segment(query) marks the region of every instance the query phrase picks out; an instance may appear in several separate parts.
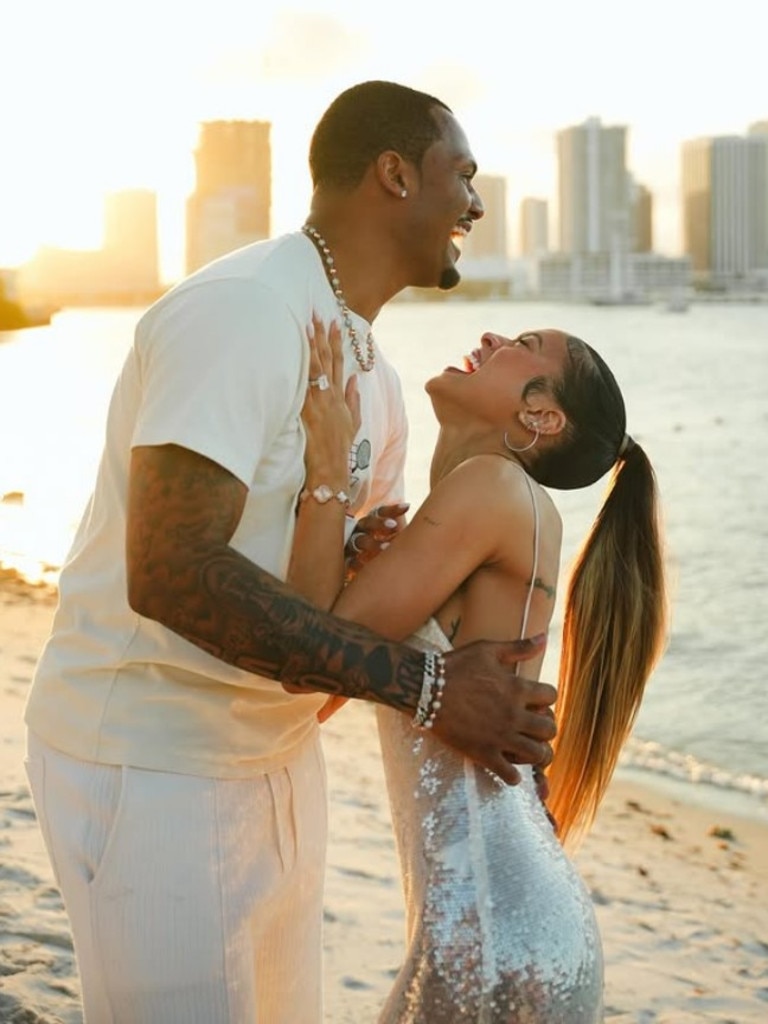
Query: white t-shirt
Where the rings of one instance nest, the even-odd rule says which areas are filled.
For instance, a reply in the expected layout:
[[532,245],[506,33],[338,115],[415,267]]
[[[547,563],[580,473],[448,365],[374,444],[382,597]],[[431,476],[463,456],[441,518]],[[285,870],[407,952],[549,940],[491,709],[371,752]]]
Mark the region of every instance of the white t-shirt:
[[[60,599],[51,634],[39,661],[26,710],[27,726],[57,749],[84,760],[220,777],[243,777],[282,764],[313,727],[325,695],[290,695],[276,682],[234,668],[130,608],[126,598],[125,530],[129,458],[132,446],[175,444],[196,451],[226,468],[250,489],[243,514],[230,544],[274,576],[285,579],[293,535],[295,503],[303,484],[304,432],[300,417],[308,375],[308,350],[305,331],[314,310],[327,322],[340,314],[314,243],[299,232],[237,250],[204,268],[163,296],[142,317],[109,405],[105,445],[93,493],[60,576]],[[376,505],[401,500],[407,429],[400,382],[378,346],[374,370],[361,373],[345,336],[346,374],[357,372],[362,421],[350,458],[351,512],[358,517]],[[365,337],[370,325],[355,317],[359,337]]]

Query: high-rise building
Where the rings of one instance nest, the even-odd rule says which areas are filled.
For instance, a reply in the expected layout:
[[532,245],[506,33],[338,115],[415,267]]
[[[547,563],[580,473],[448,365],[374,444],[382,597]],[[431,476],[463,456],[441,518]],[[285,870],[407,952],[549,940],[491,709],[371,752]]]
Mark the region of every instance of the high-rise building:
[[682,207],[683,249],[690,257],[694,273],[700,275],[709,271],[711,262],[711,241],[712,227],[710,215],[712,184],[711,139],[700,138],[684,142],[682,150],[682,175],[681,179]]
[[627,166],[627,128],[623,126],[603,126],[598,118],[593,117],[578,125],[563,129],[557,135],[560,252],[541,257],[538,269],[538,288],[543,294],[581,296],[602,304],[621,304],[651,301],[652,296],[686,287],[691,268],[688,260],[670,260],[652,252],[652,197],[645,187],[634,182]]
[[198,147],[195,152],[196,178],[195,190],[187,202],[187,271],[191,272],[208,262],[246,244],[269,237],[271,228],[271,126],[269,122],[255,121],[215,121],[202,123]]
[[682,146],[682,195],[684,248],[691,255],[694,272],[718,285],[749,282],[756,272],[768,273],[768,133],[752,129],[747,136],[725,136],[688,140]]
[[461,261],[497,259],[506,262],[508,255],[507,207],[507,182],[505,177],[485,174],[479,174],[474,180],[474,185],[482,201],[485,211],[484,216],[473,224],[472,230],[464,244]]
[[647,187],[634,181],[630,181],[630,231],[629,248],[631,252],[642,253],[650,253],[653,249],[653,195]]
[[520,254],[524,257],[536,257],[549,251],[549,211],[548,202],[544,199],[533,197],[526,197],[521,202],[519,209],[519,230]]
[[768,287],[768,120],[754,123],[748,129],[748,136],[753,140],[752,145],[762,147],[762,159],[758,159],[757,181],[755,183],[755,214],[754,227],[756,238],[757,260],[759,268],[762,272],[763,281]]
[[598,118],[593,117],[581,124],[561,130],[557,135],[559,218],[559,237],[560,251],[566,253],[590,254],[628,251],[630,231],[629,183],[626,160],[626,140],[627,130],[625,126],[603,126]]
[[464,241],[459,268],[462,280],[460,287],[463,294],[483,295],[492,294],[501,295],[507,293],[509,288],[510,265],[508,249],[507,198],[507,182],[506,177],[486,174],[477,176],[473,182],[483,204],[484,216],[473,223],[472,230]]

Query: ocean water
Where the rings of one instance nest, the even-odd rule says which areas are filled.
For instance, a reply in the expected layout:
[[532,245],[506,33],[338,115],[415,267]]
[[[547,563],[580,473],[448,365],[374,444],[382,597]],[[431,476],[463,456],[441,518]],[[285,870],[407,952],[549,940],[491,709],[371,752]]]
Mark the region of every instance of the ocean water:
[[[681,796],[768,819],[768,488],[765,479],[765,450],[768,433],[768,305],[694,303],[686,313],[671,313],[661,307],[597,307],[563,304],[447,301],[391,303],[376,323],[376,337],[401,374],[411,425],[406,496],[414,506],[424,497],[436,429],[423,382],[476,346],[485,329],[511,334],[539,327],[562,327],[597,347],[616,374],[627,400],[629,429],[643,444],[656,468],[662,497],[670,587],[671,622],[667,650],[651,681],[619,771],[679,791]],[[64,310],[49,326],[0,336],[0,562],[35,578],[55,579],[90,488],[99,456],[108,397],[141,310]],[[563,578],[600,505],[604,483],[580,492],[552,492],[564,518]],[[556,614],[543,677],[555,680],[561,616]]]

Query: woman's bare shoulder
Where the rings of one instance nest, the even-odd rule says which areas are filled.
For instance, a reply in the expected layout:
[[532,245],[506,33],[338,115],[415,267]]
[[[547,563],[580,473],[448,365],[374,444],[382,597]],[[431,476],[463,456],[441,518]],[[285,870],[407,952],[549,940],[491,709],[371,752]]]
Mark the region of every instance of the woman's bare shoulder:
[[541,511],[553,524],[561,522],[559,511],[550,493],[534,480],[519,463],[496,454],[478,454],[470,457],[458,465],[445,479],[447,485],[458,490],[470,485],[480,488],[499,503],[507,506],[511,511],[517,508],[521,510],[532,509],[532,494]]

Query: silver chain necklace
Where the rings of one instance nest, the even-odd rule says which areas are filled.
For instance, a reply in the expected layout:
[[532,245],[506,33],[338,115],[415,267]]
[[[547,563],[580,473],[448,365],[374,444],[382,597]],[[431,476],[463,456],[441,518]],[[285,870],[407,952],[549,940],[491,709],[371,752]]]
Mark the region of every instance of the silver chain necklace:
[[332,288],[343,319],[344,324],[348,332],[355,357],[360,369],[364,372],[368,372],[373,369],[375,361],[374,337],[369,328],[366,339],[366,353],[364,358],[357,332],[352,322],[349,308],[340,285],[333,257],[324,239],[314,227],[308,224],[304,224],[301,230],[312,240],[319,252],[325,264],[327,277]]

